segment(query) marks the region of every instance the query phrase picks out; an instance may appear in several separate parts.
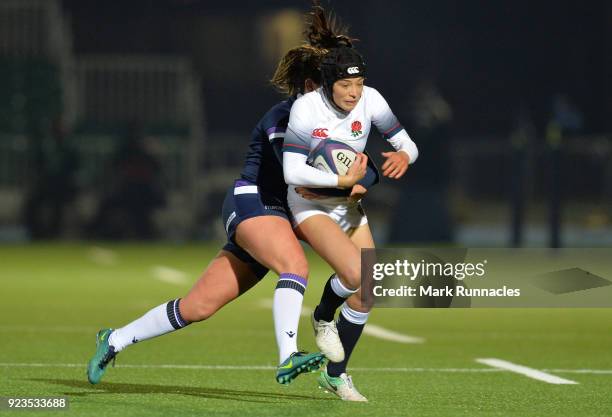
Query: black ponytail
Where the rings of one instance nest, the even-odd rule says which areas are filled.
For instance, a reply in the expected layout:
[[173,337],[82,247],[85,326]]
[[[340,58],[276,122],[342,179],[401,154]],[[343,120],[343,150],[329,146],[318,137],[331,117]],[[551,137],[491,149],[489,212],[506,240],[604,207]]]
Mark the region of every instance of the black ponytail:
[[312,10],[306,16],[307,29],[304,34],[310,45],[317,48],[330,49],[342,46],[349,47],[353,47],[353,42],[357,40],[348,36],[348,28],[340,23],[336,17],[332,12],[326,13],[318,0],[313,0]]

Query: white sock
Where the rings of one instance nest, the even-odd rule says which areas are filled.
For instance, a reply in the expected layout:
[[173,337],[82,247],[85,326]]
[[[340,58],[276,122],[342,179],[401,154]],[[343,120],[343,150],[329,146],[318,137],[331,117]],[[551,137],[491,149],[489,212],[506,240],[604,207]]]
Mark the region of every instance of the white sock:
[[297,351],[297,337],[299,322],[302,308],[303,296],[307,283],[306,279],[298,275],[287,273],[281,273],[274,293],[273,308],[273,313],[275,329],[275,334],[279,351],[279,363],[281,363],[289,357],[292,353]]
[[355,289],[352,289],[345,287],[339,277],[335,274],[331,281],[331,287],[334,293],[339,296],[346,299],[359,290],[359,288]]
[[342,306],[341,313],[348,322],[358,325],[365,325],[367,321],[369,316],[369,312],[361,312],[353,309],[345,302]]
[[141,317],[123,327],[114,330],[109,338],[109,344],[113,346],[116,352],[123,350],[126,346],[171,332],[184,327],[188,324],[181,316],[179,310],[179,306],[180,298],[158,306],[149,311]]

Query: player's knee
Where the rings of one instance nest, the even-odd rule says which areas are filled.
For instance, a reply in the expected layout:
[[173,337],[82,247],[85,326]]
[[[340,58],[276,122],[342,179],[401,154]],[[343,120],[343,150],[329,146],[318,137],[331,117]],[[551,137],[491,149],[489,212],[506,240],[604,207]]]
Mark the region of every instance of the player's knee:
[[309,268],[308,263],[305,257],[300,257],[302,258],[296,260],[291,268],[295,271],[294,273],[302,277],[307,279],[309,274]]
[[289,273],[294,274],[307,279],[308,278],[309,270],[308,262],[304,256],[296,256],[294,257],[290,256],[286,256],[287,259],[284,260],[283,265],[278,269],[282,273]]
[[351,265],[347,264],[342,271],[338,271],[339,273],[339,277],[343,284],[346,288],[355,290],[361,287],[361,265]]

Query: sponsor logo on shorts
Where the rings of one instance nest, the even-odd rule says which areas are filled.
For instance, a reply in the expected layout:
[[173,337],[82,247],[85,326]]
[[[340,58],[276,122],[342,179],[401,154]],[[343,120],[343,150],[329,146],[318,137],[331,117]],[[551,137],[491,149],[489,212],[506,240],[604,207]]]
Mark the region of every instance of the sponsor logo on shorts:
[[273,210],[285,212],[285,208],[281,206],[272,206],[266,205],[263,207],[267,210]]

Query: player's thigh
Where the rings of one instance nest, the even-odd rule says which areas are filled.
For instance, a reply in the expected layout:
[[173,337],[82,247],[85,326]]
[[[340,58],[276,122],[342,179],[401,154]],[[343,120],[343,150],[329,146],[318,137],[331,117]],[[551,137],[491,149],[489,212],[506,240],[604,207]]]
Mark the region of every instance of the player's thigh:
[[180,309],[184,319],[190,321],[199,321],[208,318],[225,305],[241,295],[255,285],[260,279],[247,263],[243,262],[230,252],[221,249],[218,255],[214,258],[186,296],[181,300]]
[[356,289],[359,285],[360,275],[360,250],[351,240],[349,236],[328,216],[323,214],[319,214],[307,218],[299,224],[296,230],[303,239],[308,242],[311,246],[336,272],[344,282],[344,284]]
[[349,234],[351,241],[360,249],[375,248],[374,240],[368,223],[365,224],[360,226],[356,228],[351,230]]
[[289,221],[283,217],[271,215],[254,217],[243,221],[237,227],[235,238],[236,243],[245,250],[260,263],[277,273],[293,273],[308,278],[308,264],[304,252],[295,235]]

